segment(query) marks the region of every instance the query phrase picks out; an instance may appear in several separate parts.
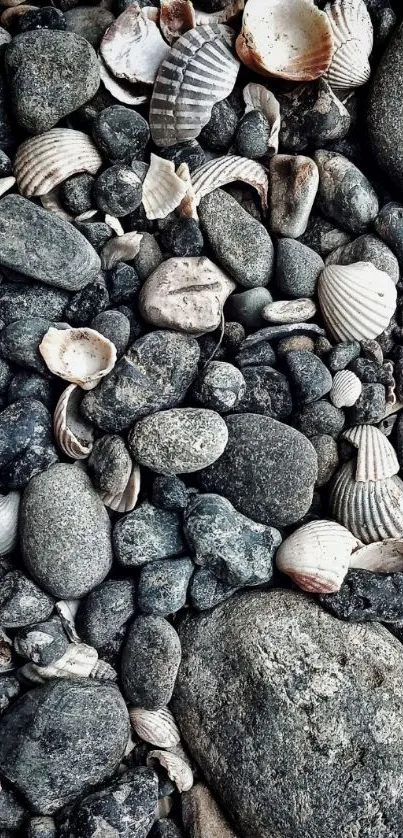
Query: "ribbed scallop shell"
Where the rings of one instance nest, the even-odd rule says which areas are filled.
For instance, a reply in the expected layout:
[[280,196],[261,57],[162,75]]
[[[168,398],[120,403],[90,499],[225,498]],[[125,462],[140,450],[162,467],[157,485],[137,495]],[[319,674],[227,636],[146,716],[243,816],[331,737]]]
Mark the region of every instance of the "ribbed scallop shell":
[[355,461],[343,465],[333,480],[330,498],[330,505],[332,513],[338,522],[344,526],[348,526],[352,533],[364,543],[368,544],[390,538],[401,538],[403,534],[403,482],[396,476],[377,481],[356,482],[355,477]]
[[100,496],[105,506],[119,513],[127,513],[133,510],[137,502],[140,490],[140,481],[141,477],[139,465],[133,462],[132,470],[124,490],[115,494],[100,492]]
[[81,414],[79,409],[83,396],[83,391],[75,384],[70,384],[59,398],[53,417],[53,430],[56,441],[65,454],[75,460],[88,458],[92,450],[94,439],[94,432],[92,426]]
[[131,83],[141,82],[147,84],[153,84],[157,74],[159,66],[169,53],[169,47],[165,42],[156,23],[148,14],[145,9],[141,9],[137,3],[127,8],[110,26],[103,37],[100,46],[100,54],[106,66],[116,78],[121,78]]
[[147,760],[147,764],[152,766],[154,761],[158,761],[166,770],[170,779],[175,783],[180,793],[190,790],[193,785],[193,773],[189,765],[180,757],[168,751],[158,750],[153,750],[148,753]]
[[98,384],[100,380],[112,370],[116,362],[116,348],[114,344],[95,330],[86,327],[80,328],[58,329],[51,327],[46,333],[39,347],[39,351],[50,371],[61,378],[76,384],[86,391],[92,389]]
[[180,742],[180,734],[173,716],[168,708],[163,708],[159,710],[149,710],[139,707],[129,708],[129,715],[132,726],[134,730],[140,738],[158,748],[167,748],[172,747]]
[[324,11],[328,18],[332,30],[333,44],[333,53],[330,65],[325,78],[335,90],[358,87],[366,83],[370,77],[371,71],[368,59],[371,53],[373,45],[373,29],[371,19],[363,0],[336,0],[332,4],[328,3]]
[[120,236],[109,240],[104,246],[101,253],[101,257],[102,269],[107,270],[113,268],[118,262],[125,261],[131,261],[138,255],[143,234],[135,232],[130,232]]
[[67,128],[53,128],[45,133],[28,139],[20,145],[14,160],[14,172],[20,193],[26,197],[45,195],[61,183],[73,175],[83,171],[95,175],[102,165],[102,159],[96,147],[89,136],[80,131]]
[[396,309],[396,288],[388,274],[377,269],[371,262],[358,262],[350,265],[328,265],[320,275],[318,285],[318,296],[323,316],[334,337],[339,341],[358,340],[377,337],[386,329]]
[[218,188],[235,181],[245,182],[257,190],[261,201],[263,210],[266,211],[268,206],[268,193],[269,183],[266,171],[262,165],[253,160],[235,155],[227,155],[207,162],[192,172],[191,177],[197,205],[203,197]]
[[159,157],[152,153],[149,168],[143,184],[142,197],[142,201],[146,215],[149,220],[164,219],[179,206],[186,194],[187,190],[187,186],[183,179],[175,173],[175,166],[173,162]]
[[344,527],[332,521],[322,520],[311,522],[299,528],[287,538],[280,546],[276,555],[276,563],[279,570],[287,575],[303,590],[313,592],[329,593],[339,590],[348,569],[351,552],[357,545],[357,539]]
[[278,151],[280,126],[281,126],[280,105],[273,93],[262,85],[251,81],[243,90],[243,96],[246,107],[245,114],[252,110],[257,110],[264,114],[269,124],[270,128],[268,154],[276,154]]
[[395,451],[385,435],[376,427],[372,425],[359,425],[344,431],[342,437],[358,449],[357,463],[355,477],[357,482],[378,481],[398,474],[400,467]]
[[332,402],[337,408],[348,407],[355,405],[362,392],[362,383],[358,377],[352,371],[346,370],[341,370],[335,374],[331,390],[329,395]]
[[195,27],[176,41],[169,54],[160,66],[154,87],[150,108],[150,127],[153,140],[158,146],[169,146],[196,138],[202,129],[209,121],[214,104],[228,96],[234,87],[240,64],[231,52],[227,42],[231,32],[227,27],[214,25]]
[[378,573],[394,573],[403,571],[403,539],[388,539],[386,540],[363,546],[353,553],[350,560],[350,567],[362,569]]
[[14,491],[4,495],[0,495],[0,555],[2,556],[7,554],[13,550],[17,543],[18,533],[18,518],[20,498],[19,492]]
[[81,643],[79,644],[70,644],[62,657],[55,662],[47,666],[43,666],[30,662],[21,668],[19,672],[25,679],[33,683],[43,683],[54,678],[77,677],[89,678],[96,665],[98,660],[98,652],[92,647]]

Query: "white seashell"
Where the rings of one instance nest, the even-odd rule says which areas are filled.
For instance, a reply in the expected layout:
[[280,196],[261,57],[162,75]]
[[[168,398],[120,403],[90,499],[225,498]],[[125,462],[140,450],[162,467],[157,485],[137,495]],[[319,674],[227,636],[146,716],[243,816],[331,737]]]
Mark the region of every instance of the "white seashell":
[[263,210],[266,211],[268,206],[268,194],[269,182],[267,173],[262,165],[253,160],[234,155],[229,155],[211,160],[194,170],[191,175],[192,185],[195,197],[195,203],[197,207],[202,198],[218,188],[234,181],[243,181],[256,189],[261,201]]
[[357,482],[378,481],[398,474],[400,467],[395,451],[385,435],[376,427],[372,425],[359,425],[344,431],[341,436],[358,449],[357,464],[355,476]]
[[140,738],[158,748],[167,748],[172,747],[180,742],[180,734],[173,716],[169,709],[165,707],[159,710],[149,710],[139,707],[129,708],[129,715],[132,726],[134,730]]
[[94,432],[92,426],[81,414],[79,409],[83,396],[82,390],[75,384],[70,384],[59,398],[53,417],[53,430],[56,441],[65,454],[73,459],[86,459],[92,451],[94,439]]
[[77,677],[89,678],[96,665],[98,660],[98,653],[94,648],[82,643],[78,644],[70,644],[62,657],[58,660],[47,666],[43,666],[30,662],[24,666],[19,670],[19,674],[29,682],[41,684],[54,678]]
[[99,493],[104,505],[116,512],[121,513],[127,513],[133,510],[137,502],[140,490],[140,481],[141,477],[139,465],[133,462],[133,464],[128,481],[123,491],[116,494],[112,494],[104,492]]
[[302,323],[314,317],[316,313],[316,304],[309,298],[301,298],[294,300],[276,301],[268,304],[262,309],[261,316],[263,319],[271,323],[287,324],[290,323]]
[[311,522],[299,528],[287,538],[280,546],[276,555],[276,564],[279,570],[287,575],[303,590],[313,592],[329,593],[339,590],[349,566],[351,552],[357,547],[357,540],[351,532],[333,521],[322,520]]
[[116,681],[118,677],[116,670],[108,663],[102,660],[98,660],[95,665],[94,669],[90,672],[90,677],[97,680],[101,680]]
[[18,536],[18,518],[20,498],[19,492],[14,491],[4,495],[0,495],[0,557],[11,552],[17,544]]
[[191,0],[160,0],[160,28],[166,40],[171,44],[186,32],[196,26],[196,21],[195,10]]
[[118,237],[110,239],[104,246],[101,253],[101,258],[102,268],[105,270],[113,268],[118,262],[123,261],[127,262],[133,260],[138,254],[140,250],[140,246],[143,235],[135,232],[130,232]]
[[62,203],[59,197],[57,188],[44,195],[41,195],[40,198],[41,203],[44,209],[54,213],[64,219],[64,220],[71,221],[72,217],[64,208]]
[[330,398],[335,407],[340,408],[354,406],[362,392],[362,383],[358,377],[352,371],[346,370],[341,370],[335,374],[330,394]]
[[318,297],[323,316],[334,337],[339,341],[358,340],[377,337],[386,329],[396,309],[396,287],[386,272],[378,270],[371,262],[359,262],[345,266],[329,264],[320,275],[318,285]]
[[158,750],[153,750],[148,753],[147,758],[147,764],[152,766],[154,761],[158,761],[166,770],[170,779],[175,783],[180,793],[190,790],[193,785],[193,773],[189,765],[180,757],[168,751]]
[[49,370],[63,379],[79,385],[83,390],[91,390],[99,383],[100,379],[107,375],[113,368],[116,362],[116,348],[113,343],[98,332],[89,328],[78,328],[58,329],[51,327],[46,333],[39,346],[39,350]]
[[109,214],[105,214],[105,223],[115,232],[116,236],[120,237],[124,235],[124,230],[121,223],[119,219]]
[[198,221],[197,206],[197,201],[192,182],[190,171],[188,166],[186,163],[182,163],[178,168],[176,174],[182,179],[186,186],[186,192],[179,208],[179,214],[183,215],[183,216],[192,218]]
[[54,128],[40,135],[30,138],[21,144],[15,157],[13,168],[19,190],[24,197],[31,197],[45,195],[71,176],[80,172],[86,172],[95,175],[102,166],[102,159],[96,147],[90,137],[83,132],[67,128]]
[[150,94],[148,90],[145,86],[138,84],[131,84],[122,80],[118,80],[110,73],[101,56],[98,56],[99,61],[100,77],[106,89],[114,98],[123,103],[134,106],[142,104],[148,101]]
[[247,0],[243,17],[242,30],[236,42],[237,53],[243,62],[251,69],[263,74],[298,81],[318,79],[328,68],[331,60],[333,46],[331,28],[327,16],[316,7],[311,0],[255,0]]
[[326,74],[326,79],[335,90],[355,88],[365,84],[370,77],[371,71],[368,59],[373,47],[373,28],[369,13],[363,0],[337,0],[327,4],[324,11],[328,18],[332,30],[333,46],[333,52],[330,65]]
[[377,481],[356,482],[355,477],[355,461],[350,461],[341,467],[333,480],[330,496],[330,507],[333,515],[340,524],[348,526],[352,533],[364,543],[368,544],[390,538],[403,538],[403,482],[396,476]]
[[131,83],[141,82],[147,84],[153,84],[155,80],[160,64],[168,55],[170,50],[165,42],[157,25],[138,4],[138,2],[130,6],[113,22],[104,35],[100,45],[100,54],[107,67],[116,78],[121,78]]
[[75,221],[83,222],[87,221],[91,219],[97,215],[99,211],[98,209],[92,209],[82,213],[75,217]]
[[229,0],[223,10],[207,13],[194,8],[195,16],[195,26],[205,26],[215,24],[225,23],[235,17],[239,12],[244,10],[245,4],[245,0]]
[[55,609],[62,623],[67,636],[72,643],[81,643],[80,638],[75,628],[75,617],[77,613],[80,602],[80,600],[61,600],[55,603]]
[[173,162],[159,157],[151,152],[151,159],[149,168],[143,184],[142,201],[148,220],[164,219],[180,205],[186,194],[187,190],[187,186],[184,180],[175,173],[175,166]]
[[357,568],[379,573],[394,573],[403,571],[403,539],[386,539],[386,540],[363,546],[353,553],[350,559],[350,568]]
[[279,138],[279,133],[281,125],[280,109],[280,105],[274,94],[262,85],[251,81],[243,90],[243,96],[246,107],[245,114],[252,110],[257,110],[264,114],[270,126],[269,144],[268,153],[275,154],[278,152]]
[[228,46],[228,38],[233,39],[233,33],[226,26],[199,26],[186,33],[176,41],[168,56],[162,63],[158,72],[151,101],[149,118],[152,137],[157,146],[169,146],[196,138],[202,129],[209,121],[214,104],[226,98],[233,89],[239,69],[239,63],[232,54]]
[[16,182],[16,178],[12,176],[7,176],[9,177],[0,178],[0,197],[10,190],[11,189],[12,189]]

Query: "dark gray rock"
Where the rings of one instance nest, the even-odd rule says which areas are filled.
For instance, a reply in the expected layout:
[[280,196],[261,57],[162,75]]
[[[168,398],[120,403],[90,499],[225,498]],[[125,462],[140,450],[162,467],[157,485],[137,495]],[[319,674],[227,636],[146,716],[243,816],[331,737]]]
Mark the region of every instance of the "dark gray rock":
[[201,567],[196,569],[189,586],[189,599],[192,607],[199,611],[203,611],[212,608],[228,599],[240,589],[222,582],[208,567]]
[[374,360],[367,358],[356,358],[349,365],[349,369],[354,372],[363,383],[379,383],[388,386],[393,386],[394,380],[393,375],[386,367]]
[[32,399],[42,402],[49,411],[53,410],[55,400],[54,397],[54,385],[53,381],[27,370],[19,370],[13,377],[8,388],[7,397],[8,405],[20,399]]
[[133,579],[121,579],[119,580],[107,580],[92,591],[80,602],[76,617],[76,627],[80,637],[83,641],[97,649],[103,658],[102,650],[109,645],[113,645],[115,638],[121,639],[125,632],[128,621],[134,616],[136,604],[136,587]]
[[382,420],[385,414],[386,408],[386,396],[385,387],[381,384],[370,384],[363,384],[361,395],[355,405],[347,410],[347,414],[350,425],[371,424],[376,424]]
[[0,360],[0,397],[6,398],[8,389],[13,379],[14,371],[12,365],[2,358]]
[[375,230],[381,238],[388,244],[395,254],[398,260],[401,269],[403,269],[403,205],[394,202],[390,202],[381,209],[374,223]]
[[28,811],[21,803],[13,792],[6,788],[2,787],[0,797],[0,828],[3,830],[19,830],[28,816]]
[[358,168],[345,157],[337,153],[324,150],[315,151],[314,158],[319,170],[319,179],[318,202],[323,213],[335,221],[351,233],[360,234],[364,233],[377,216],[379,209],[378,198],[370,183]]
[[337,248],[349,242],[352,238],[351,234],[341,229],[332,221],[317,213],[312,213],[308,225],[306,232],[299,238],[299,241],[317,252],[323,258]]
[[117,688],[108,682],[66,678],[54,680],[27,693],[16,701],[0,722],[0,767],[2,774],[27,801],[33,813],[52,814],[62,806],[72,801],[80,794],[87,792],[110,777],[118,767],[126,747],[129,734],[128,713],[122,697]]
[[180,510],[186,508],[188,501],[188,491],[184,482],[175,475],[158,475],[153,482],[152,495],[152,500],[153,504],[159,507],[170,510]]
[[179,143],[172,146],[159,149],[159,155],[165,159],[174,161],[176,170],[183,162],[188,164],[190,173],[206,162],[206,157],[204,152],[198,141],[194,139],[186,143]]
[[370,262],[381,271],[385,271],[390,277],[395,284],[399,281],[399,265],[396,257],[390,249],[381,239],[374,235],[370,234],[364,234],[353,241],[333,251],[326,259],[326,264],[348,265],[361,261]]
[[25,834],[26,838],[57,838],[57,831],[55,821],[51,816],[37,816],[35,817],[31,817],[27,823],[25,829]]
[[106,276],[108,289],[111,303],[116,304],[125,304],[130,305],[136,300],[138,293],[141,287],[141,283],[135,269],[130,265],[123,262],[118,262],[115,266],[107,271]]
[[257,366],[249,365],[242,369],[246,387],[244,395],[236,409],[236,413],[247,413],[262,414],[280,420],[286,419],[292,412],[293,407],[290,387],[286,376],[271,367],[262,364]]
[[183,834],[173,820],[167,818],[163,818],[156,821],[150,833],[149,838],[183,838]]
[[0,413],[0,470],[1,478],[9,489],[22,489],[32,477],[58,461],[58,454],[55,447],[52,432],[52,422],[50,414],[43,404],[34,399],[25,398],[14,402]]
[[117,310],[107,310],[96,315],[90,324],[91,328],[99,332],[115,344],[118,358],[127,350],[130,338],[130,321],[123,313]]
[[20,512],[21,540],[21,550],[26,567],[44,589],[60,598],[81,598],[103,580],[109,571],[112,563],[111,526],[106,509],[93,488],[89,477],[75,465],[58,464],[31,480],[23,495]]
[[22,282],[6,282],[0,285],[0,319],[7,325],[14,321],[32,317],[41,317],[53,321],[62,320],[62,316],[69,299],[69,293],[59,288],[48,287],[35,282],[30,283]]
[[39,620],[48,618],[54,609],[54,600],[22,572],[16,569],[5,574],[0,580],[0,613],[1,625],[6,628],[18,628],[34,624]]
[[309,221],[310,215],[318,190],[318,170],[316,165],[310,157],[297,155],[277,154],[270,158],[270,174],[269,229],[272,234],[293,238],[297,238],[305,232]]
[[285,357],[286,362],[289,370],[292,389],[294,390],[296,399],[299,404],[308,404],[321,398],[325,395],[330,392],[332,385],[332,376],[325,364],[314,353],[303,350],[294,350],[288,352]]
[[151,562],[141,567],[138,588],[138,604],[140,611],[146,614],[165,617],[173,614],[184,606],[186,602],[187,591],[190,579],[194,570],[194,562],[188,558],[177,558]]
[[386,39],[390,36],[391,32],[395,29],[397,17],[389,0],[364,0],[371,17],[374,28],[375,42],[376,46],[383,44]]
[[17,34],[38,29],[47,29],[64,31],[66,27],[65,17],[61,11],[51,6],[40,8],[32,9],[23,15],[16,17],[14,25]]
[[288,93],[280,94],[279,98],[281,115],[280,143],[284,150],[292,152],[302,152],[310,146],[317,148],[334,140],[344,137],[350,129],[351,119],[347,109],[337,97],[325,79],[320,78],[312,83],[297,86]]
[[106,223],[93,221],[85,222],[74,221],[74,227],[83,235],[96,251],[98,253],[100,253],[102,249],[112,236],[112,229]]
[[3,358],[27,368],[35,370],[43,375],[49,375],[49,370],[39,352],[38,347],[47,331],[54,323],[42,317],[28,317],[21,320],[14,321],[4,328],[0,333],[0,353]]
[[318,460],[318,477],[315,485],[320,488],[327,484],[333,475],[339,464],[338,449],[337,444],[333,438],[327,434],[320,434],[309,438],[315,449]]
[[335,407],[325,400],[320,400],[309,405],[303,407],[294,418],[294,423],[301,433],[309,438],[321,434],[325,434],[337,438],[343,429],[345,423],[345,419],[343,411]]
[[242,324],[248,331],[253,331],[263,326],[263,320],[261,313],[264,307],[273,300],[272,296],[268,289],[263,287],[257,287],[248,289],[240,293],[230,295],[225,306],[225,313],[227,317]]
[[251,159],[258,159],[264,156],[269,151],[271,127],[264,113],[258,110],[250,110],[244,114],[237,126],[234,141],[236,147],[237,153],[241,156]]
[[197,379],[191,390],[192,399],[197,403],[205,407],[220,413],[225,413],[237,407],[245,393],[246,386],[245,379],[241,371],[231,364],[220,361],[212,361],[208,366],[203,368],[199,374]]
[[170,252],[171,256],[182,257],[196,257],[201,255],[203,250],[204,244],[203,236],[198,223],[195,219],[189,218],[174,218],[166,224],[161,235],[161,240],[163,248]]
[[14,648],[19,655],[43,666],[47,666],[62,657],[68,647],[69,643],[61,622],[59,617],[54,617],[44,622],[39,622],[19,630],[14,637]]
[[238,120],[237,114],[229,101],[226,99],[214,104],[211,113],[210,120],[202,130],[198,138],[203,146],[214,151],[227,152],[234,138]]
[[[99,69],[96,53],[86,39],[72,33],[46,30],[39,30],[17,36],[7,48],[5,59],[13,112],[21,126],[31,133],[38,134],[51,128],[61,119],[74,111],[90,99],[97,91],[100,81]],[[41,73],[37,74],[39,65]]]
[[76,215],[87,212],[93,208],[92,193],[92,189],[94,182],[94,177],[86,173],[82,173],[67,179],[61,186],[61,196],[64,203],[69,211]]
[[4,713],[19,694],[21,689],[21,685],[16,677],[10,674],[11,675],[4,675],[0,677],[0,716]]
[[183,552],[185,547],[182,535],[181,516],[177,512],[155,507],[147,502],[145,502],[115,524],[113,535],[114,550],[118,562],[125,567],[137,567],[156,559],[163,559],[175,556]]
[[311,297],[315,294],[318,279],[321,272],[324,268],[324,262],[319,254],[299,241],[294,239],[285,238],[279,240],[277,250],[276,276],[275,280],[277,286],[281,292],[292,298]]
[[403,577],[401,573],[379,573],[358,569],[350,569],[340,589],[336,593],[319,596],[320,603],[327,610],[340,619],[355,622],[365,622],[372,621],[403,624]]
[[181,657],[181,647],[178,635],[168,621],[161,617],[149,616],[139,616],[128,630],[122,654],[121,669],[121,677],[123,689],[128,701],[135,705],[151,710],[155,710],[166,706],[171,698]]
[[97,207],[104,212],[120,218],[126,216],[135,210],[140,206],[142,195],[142,183],[131,167],[121,164],[114,164],[102,172],[97,178],[94,184],[93,195]]
[[276,354],[274,350],[268,342],[263,342],[250,347],[242,345],[241,351],[236,354],[235,361],[243,372],[245,367],[262,365],[269,367],[276,364]]
[[111,161],[120,161],[128,163],[133,157],[137,160],[143,160],[146,146],[150,136],[149,126],[145,119],[135,111],[122,105],[114,105],[104,109],[97,115],[92,125],[92,132],[94,140],[104,155]]
[[403,158],[400,139],[403,122],[403,110],[399,92],[403,79],[402,45],[403,41],[403,28],[401,24],[388,43],[386,50],[379,64],[373,79],[369,97],[367,115],[367,123],[370,145],[380,168],[398,185],[403,174]]
[[292,335],[289,337],[283,338],[278,344],[276,348],[278,358],[283,360],[289,352],[296,350],[297,351],[315,352],[319,355],[316,350],[316,344],[320,341],[327,341],[327,338],[318,338],[318,342],[314,342],[309,336],[299,335]]
[[104,493],[113,494],[117,494],[125,489],[132,466],[131,458],[127,448],[123,439],[116,435],[106,435],[95,441],[94,446],[88,461],[88,470],[94,485],[96,489]]
[[[242,513],[261,523],[280,526],[297,522],[308,510],[312,501],[313,487],[317,477],[317,454],[308,440],[296,430],[265,416],[246,414],[226,417],[229,439],[225,452],[218,461],[201,473],[200,482],[204,490],[224,495]],[[294,488],[291,496],[289,489],[291,484]]]
[[[15,125],[11,113],[9,87],[3,71],[0,74],[0,143],[1,149],[11,155],[14,151],[17,144],[15,133]],[[4,62],[4,55],[7,45],[11,40],[10,34],[0,26],[0,52],[2,63]]]
[[355,359],[359,357],[361,349],[358,341],[350,341],[338,344],[330,350],[327,360],[328,366],[332,373],[335,373],[344,369]]
[[133,261],[134,266],[141,281],[145,281],[163,261],[162,253],[158,243],[152,234],[144,232],[141,239],[139,252]]
[[114,15],[107,9],[100,7],[91,7],[85,6],[72,9],[68,9],[65,13],[65,18],[67,31],[72,32],[84,38],[94,47],[98,47],[102,37],[106,30],[114,21]]

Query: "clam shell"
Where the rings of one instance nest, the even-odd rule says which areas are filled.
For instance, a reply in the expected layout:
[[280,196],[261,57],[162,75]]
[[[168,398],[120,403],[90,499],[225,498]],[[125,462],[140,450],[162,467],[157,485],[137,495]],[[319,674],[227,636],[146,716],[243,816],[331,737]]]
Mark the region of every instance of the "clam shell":
[[89,136],[80,131],[67,128],[54,128],[40,135],[30,138],[21,144],[15,157],[13,168],[19,190],[22,195],[26,197],[45,195],[61,183],[73,175],[83,171],[95,175],[102,165],[102,159],[96,147]]
[[180,740],[180,734],[173,716],[169,709],[165,707],[159,710],[152,711],[139,707],[129,708],[129,715],[132,726],[137,735],[142,739],[158,748],[167,748],[175,746]]
[[99,493],[104,505],[116,512],[121,513],[126,513],[133,510],[137,502],[140,490],[140,481],[141,477],[139,465],[133,462],[132,470],[124,490],[115,494],[103,492]]
[[355,477],[355,461],[344,464],[335,476],[331,489],[330,498],[330,508],[336,520],[341,524],[348,527],[356,537],[366,544],[390,538],[403,538],[403,482],[396,476],[377,481],[356,482]]
[[280,546],[276,555],[276,563],[279,570],[289,576],[302,590],[319,593],[329,593],[339,590],[349,566],[351,552],[357,545],[357,539],[344,527],[332,521],[322,520],[311,522],[299,528],[287,538]]
[[9,177],[0,178],[0,197],[10,190],[11,189],[12,189],[16,182],[16,178],[12,176],[7,176]]
[[77,677],[89,678],[96,665],[98,660],[98,653],[94,648],[82,643],[79,644],[70,644],[62,657],[55,662],[47,666],[43,666],[30,662],[21,668],[19,672],[27,681],[40,684],[45,682],[54,678]]
[[278,323],[283,324],[304,322],[315,316],[316,312],[316,304],[309,298],[302,298],[293,300],[276,301],[268,304],[262,309],[261,316],[263,319],[271,323]]
[[147,764],[152,766],[154,761],[158,761],[166,770],[170,779],[175,783],[180,793],[190,790],[193,785],[193,773],[189,765],[180,757],[168,751],[158,750],[153,750],[148,753],[147,760]]
[[17,543],[18,537],[18,520],[20,497],[19,492],[14,491],[4,495],[0,495],[0,555],[2,556],[12,552]]
[[123,261],[127,262],[133,260],[138,254],[140,250],[140,246],[143,235],[136,232],[130,232],[118,237],[110,239],[104,246],[101,253],[101,257],[102,269],[107,270],[113,268],[118,262]]
[[329,265],[320,274],[318,285],[318,297],[323,316],[332,334],[338,341],[359,340],[367,338],[374,338],[382,333],[388,325],[396,307],[396,287],[386,272],[378,270],[371,262],[358,262],[347,266]]
[[165,42],[157,25],[138,4],[134,3],[125,10],[112,24],[104,35],[100,45],[100,54],[106,66],[116,78],[121,78],[131,83],[141,82],[147,84],[154,84],[160,64],[169,55],[169,47]]
[[326,74],[326,79],[335,90],[358,87],[366,83],[370,77],[371,71],[368,59],[371,53],[373,45],[373,29],[370,16],[363,0],[335,0],[335,2],[327,4],[324,11],[328,18],[332,30],[333,46],[333,52],[330,65]]
[[65,454],[73,459],[86,459],[92,451],[94,439],[94,432],[92,426],[81,414],[79,409],[83,396],[82,390],[75,384],[70,384],[60,397],[55,410],[53,420],[53,428],[56,441]]
[[101,81],[106,89],[114,98],[123,103],[134,106],[142,104],[149,100],[150,94],[147,88],[140,84],[131,84],[122,80],[118,80],[114,77],[105,64],[101,56],[98,56]]
[[262,165],[253,160],[234,155],[228,155],[207,162],[192,172],[191,177],[197,207],[203,197],[218,188],[235,181],[243,181],[257,190],[261,201],[263,210],[266,211],[268,206],[268,192],[269,184],[267,172]]
[[373,425],[359,425],[344,431],[342,437],[358,449],[357,463],[355,477],[356,482],[377,481],[399,474],[400,466],[395,451],[385,435]]
[[184,180],[175,173],[175,166],[173,162],[159,157],[152,153],[149,168],[143,184],[142,201],[148,220],[164,219],[180,205],[186,194],[187,190],[187,186]]
[[186,32],[196,26],[196,22],[195,11],[191,0],[160,0],[160,28],[166,40],[171,44]]
[[350,560],[350,567],[362,569],[378,573],[394,573],[403,571],[403,539],[386,539],[386,540],[363,546],[353,553]]
[[100,380],[112,370],[116,362],[116,348],[113,343],[98,332],[87,327],[83,328],[56,329],[51,327],[46,333],[39,347],[39,351],[50,371],[61,378],[76,384],[85,390],[92,390]]
[[222,26],[198,26],[185,34],[175,42],[168,57],[161,63],[156,80],[150,106],[150,127],[153,140],[157,146],[169,146],[196,138],[202,129],[209,121],[214,104],[226,98],[233,89],[239,69],[239,63],[234,57],[225,41],[231,31]]
[[335,407],[340,408],[353,406],[357,401],[362,391],[362,384],[359,378],[352,371],[346,370],[341,370],[335,374],[330,394],[330,398]]
[[313,80],[324,74],[328,68],[332,57],[333,46],[331,29],[328,17],[309,0],[263,0],[247,0],[243,17],[242,30],[237,40],[236,47],[239,57],[251,69],[263,74],[296,81]]
[[252,110],[257,110],[264,114],[270,126],[269,145],[268,151],[270,155],[278,153],[279,137],[279,133],[281,125],[280,109],[280,105],[274,94],[262,85],[251,81],[243,90],[243,96],[246,108],[245,114]]

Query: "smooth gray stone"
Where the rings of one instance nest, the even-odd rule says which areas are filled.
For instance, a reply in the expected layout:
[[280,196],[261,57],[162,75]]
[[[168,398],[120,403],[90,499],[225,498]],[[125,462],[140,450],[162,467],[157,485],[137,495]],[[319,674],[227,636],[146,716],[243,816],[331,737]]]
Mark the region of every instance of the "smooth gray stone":
[[403,270],[403,205],[395,202],[390,202],[381,209],[374,223],[375,230],[381,238],[388,244],[395,254],[398,260],[401,269]]
[[401,24],[389,41],[373,78],[368,101],[367,120],[368,134],[371,147],[377,162],[381,168],[393,181],[395,186],[400,188],[403,175],[403,152],[401,140],[403,128],[403,107],[401,93],[403,78],[403,26]]
[[196,381],[191,390],[192,399],[200,406],[222,413],[228,412],[236,407],[244,396],[246,386],[244,377],[241,371],[230,363],[213,360],[204,368],[200,372]]
[[144,502],[134,510],[116,523],[113,532],[113,539],[114,551],[118,562],[127,567],[138,567],[153,560],[169,558],[183,552],[185,545],[182,534],[181,515],[175,511],[157,508],[148,502]]
[[12,791],[4,787],[2,787],[0,798],[0,826],[1,830],[17,830],[21,828],[28,815],[28,811],[21,803]]
[[80,603],[76,617],[76,627],[80,637],[84,642],[94,647],[98,650],[112,641],[114,638],[134,615],[136,606],[135,598],[136,594],[136,587],[133,579],[124,579],[114,580],[110,579],[105,581],[86,596]]
[[229,598],[240,589],[222,582],[208,567],[198,567],[192,577],[189,587],[189,599],[193,608],[202,611],[212,608]]
[[105,31],[113,22],[115,18],[111,11],[105,8],[84,6],[72,9],[68,9],[65,13],[66,27],[67,31],[72,32],[86,39],[94,47],[98,46]]
[[369,226],[375,219],[379,210],[379,204],[377,196],[369,181],[355,165],[342,155],[321,149],[315,152],[314,158],[319,170],[318,204],[323,213],[350,232],[358,235],[366,232]]
[[230,295],[225,306],[225,311],[227,318],[239,322],[248,330],[252,330],[259,329],[264,323],[261,313],[264,307],[274,299],[266,287],[257,287],[248,289],[240,293]]
[[140,616],[134,622],[127,633],[122,653],[121,668],[121,677],[124,694],[130,703],[151,710],[157,710],[167,705],[171,698],[181,657],[181,647],[178,635],[173,627],[165,618],[153,616]]
[[311,297],[315,294],[319,276],[325,265],[320,255],[296,239],[284,238],[279,240],[277,248],[276,277],[276,285],[281,292],[292,298]]
[[285,355],[285,360],[288,367],[291,381],[291,387],[295,393],[296,399],[299,404],[308,404],[318,400],[331,391],[333,381],[332,376],[325,364],[312,352],[304,350],[291,350]]

